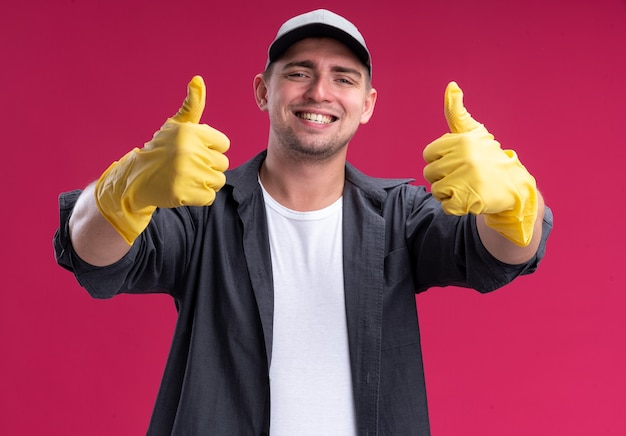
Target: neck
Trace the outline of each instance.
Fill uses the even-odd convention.
[[[268,149],[267,157],[261,167],[259,175],[264,187],[273,198],[287,208],[298,211],[309,211],[318,210],[330,205],[342,196],[345,179],[345,153],[341,153],[327,160],[321,162],[295,161],[280,156]]]

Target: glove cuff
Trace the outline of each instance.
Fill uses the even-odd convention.
[[[520,247],[527,247],[532,239],[538,210],[538,194],[534,177],[528,173],[528,180],[519,188],[516,205],[513,209],[493,214],[486,214],[484,215],[486,225],[495,230],[503,236]]]
[[[140,150],[134,149],[118,161],[111,164],[98,180],[95,186],[94,192],[96,204],[100,212],[130,246],[138,236],[147,227],[156,208],[155,206],[138,207],[133,205],[134,192],[127,176],[133,163],[134,155]]]

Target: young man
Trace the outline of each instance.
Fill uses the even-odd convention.
[[[266,71],[254,78],[255,100],[271,121],[267,150],[236,169],[226,171],[229,140],[221,133],[199,122],[204,105],[204,84],[199,76],[191,80],[184,105],[142,149],[135,149],[108,168],[95,184],[60,196],[61,225],[55,237],[57,258],[95,298],[108,298],[120,293],[166,292],[173,296],[180,316],[148,434],[161,435],[426,435],[429,429],[420,342],[414,295],[433,286],[458,285],[489,293],[520,275],[534,271],[543,255],[552,217],[531,177],[511,150],[502,150],[492,136],[464,110],[460,89],[452,82],[446,91],[446,117],[452,131],[425,147],[425,175],[432,184],[432,195],[404,180],[370,179],[346,162],[347,146],[360,125],[369,122],[378,93],[371,85],[371,56],[356,26],[330,11],[317,10],[292,18],[282,26],[270,47]]]

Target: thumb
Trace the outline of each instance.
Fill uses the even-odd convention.
[[[481,124],[472,118],[466,109],[463,104],[463,92],[457,84],[456,82],[450,82],[446,88],[444,99],[444,113],[451,133],[462,133],[469,132],[480,126]]]
[[[186,122],[199,123],[201,117],[204,110],[206,97],[206,89],[204,81],[202,77],[197,75],[192,78],[188,85],[187,92],[188,90],[187,96],[178,112],[171,118],[175,121],[180,122]]]

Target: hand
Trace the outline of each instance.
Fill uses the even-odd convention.
[[[502,150],[499,144],[483,125],[472,118],[463,105],[463,93],[455,82],[451,82],[446,88],[444,100],[444,112],[451,132],[430,143],[424,150],[424,157],[428,164],[424,169],[424,176],[432,184],[431,191],[434,197],[440,201],[445,212],[453,215],[478,214],[485,214],[485,223],[519,246],[527,246],[531,240],[538,207],[537,191],[535,180],[520,162],[514,150]]]
[[[95,188],[96,202],[101,213],[124,238],[129,245],[147,227],[155,208],[172,208],[184,205],[203,206],[212,204],[218,191],[225,183],[224,171],[228,168],[228,159],[223,153],[229,149],[229,139],[222,133],[205,124],[199,124],[204,108],[206,91],[203,79],[196,75],[188,85],[188,94],[180,110],[155,133],[152,140],[141,149],[136,148],[109,167],[100,177]]]

